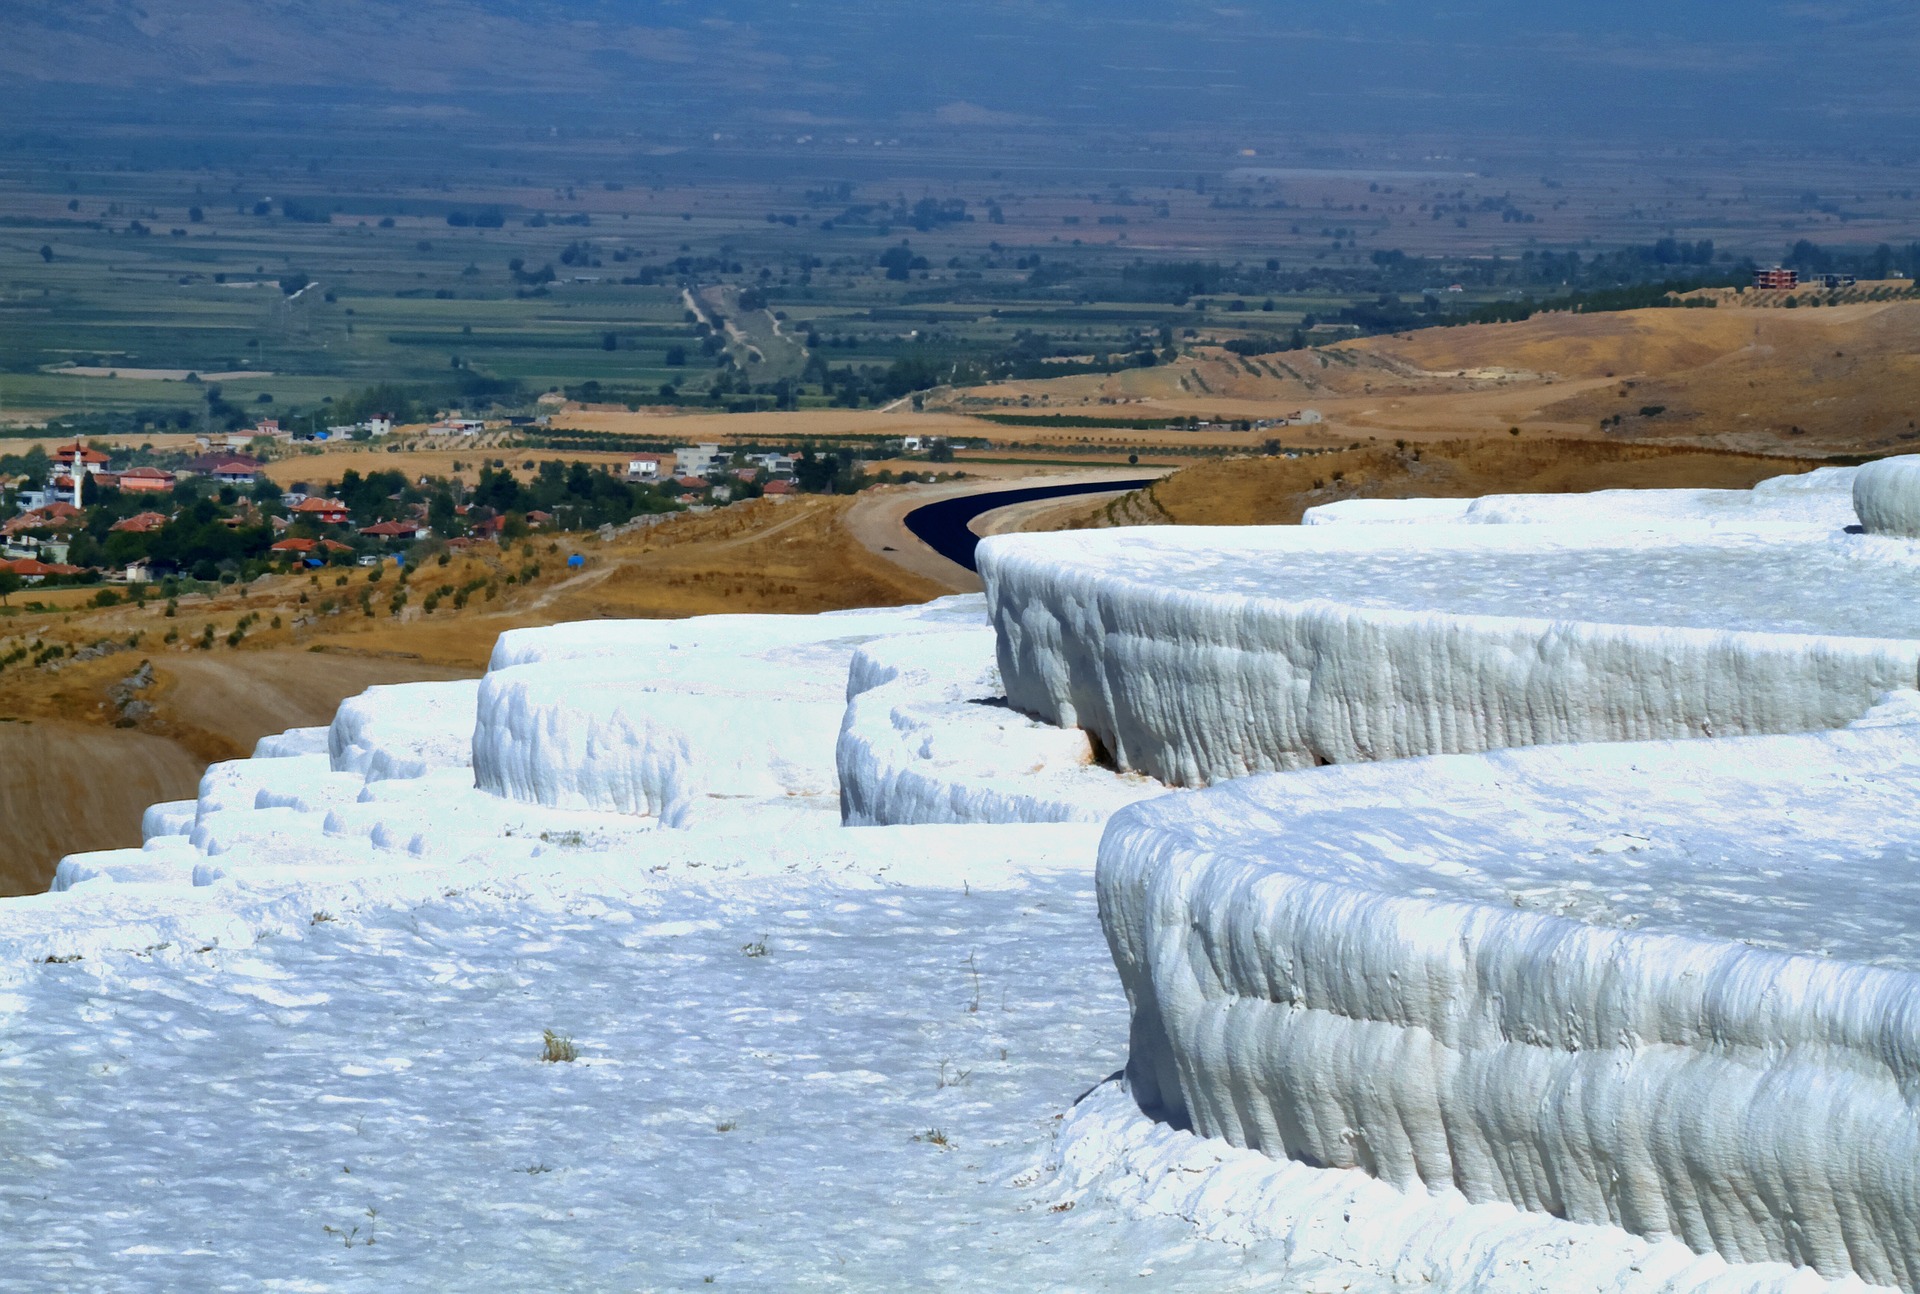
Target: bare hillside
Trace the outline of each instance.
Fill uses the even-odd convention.
[[[1237,434],[1250,449],[1276,436],[1284,445],[1325,448],[1367,441],[1507,434],[1516,425],[1526,433],[1701,446],[1790,455],[1886,453],[1920,441],[1920,300],[1861,302],[1818,308],[1762,308],[1730,299],[1721,308],[1540,315],[1520,323],[1438,328],[1245,359],[1207,346],[1173,364],[1113,374],[1002,384],[949,393],[938,403],[957,412],[1109,413],[1116,418],[1282,419],[1309,407],[1325,418],[1319,423]],[[1204,433],[1209,442],[1227,438],[1217,429]]]

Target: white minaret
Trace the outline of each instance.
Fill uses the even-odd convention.
[[[83,508],[86,475],[83,438],[76,434],[73,461],[71,467],[74,497],[73,503],[76,508]]]

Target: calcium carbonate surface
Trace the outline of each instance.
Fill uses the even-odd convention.
[[[1912,1288],[1920,1270],[1920,879],[1920,739],[1910,695],[1893,704],[1888,722],[1840,733],[1700,742],[1544,748],[1256,778],[1124,809],[1108,825],[1099,874],[1103,920],[1135,1013],[1128,1079],[1143,1108],[1170,1123],[1309,1164],[1361,1169],[1386,1181],[1667,1238],[1734,1259],[1784,1261]]]
[[[1587,525],[1470,526],[1439,524],[1233,530],[1171,527],[988,538],[979,550],[1008,698],[1027,714],[1096,733],[1121,765],[1177,785],[1197,785],[1254,772],[1536,744],[1800,731],[1838,727],[1863,714],[1876,696],[1920,680],[1920,614],[1908,591],[1920,583],[1920,558],[1907,542],[1862,535],[1730,535],[1690,523],[1637,532]]]
[[[1303,517],[1304,525],[1452,522],[1462,524],[1557,524],[1598,523],[1617,528],[1644,528],[1677,524],[1702,525],[1721,530],[1780,533],[1795,530],[1816,535],[1839,531],[1856,522],[1854,499],[1856,469],[1834,467],[1764,480],[1750,490],[1716,489],[1616,489],[1573,494],[1491,495],[1473,499],[1342,500],[1309,508]]]
[[[1100,822],[1122,805],[1166,792],[1167,787],[1137,774],[1118,774],[1099,765],[1086,733],[1039,723],[1008,706],[994,660],[995,640],[990,629],[909,636],[881,640],[855,652],[837,750],[843,819],[848,825],[996,822]]]
[[[1904,539],[1842,532],[1853,475],[1816,473],[1753,491],[1428,504],[1415,525],[1338,525],[1276,537],[1158,531],[1133,568],[1073,537],[985,544],[994,631],[978,598],[867,613],[553,626],[503,635],[486,680],[380,689],[343,706],[330,730],[295,730],[205,774],[196,798],[148,810],[143,848],[69,856],[49,894],[0,904],[0,1109],[19,1126],[2,1195],[20,1227],[0,1288],[244,1288],[599,1287],[985,1288],[1809,1294],[1914,1278],[1920,1032],[1912,816],[1920,696],[1874,701],[1916,680]],[[1256,767],[1530,745],[1509,754],[1336,767],[1185,795],[1116,762],[1196,781]],[[576,1062],[540,1061],[543,1028],[576,1034]],[[1264,562],[1286,598],[1227,587],[1250,571]],[[1547,748],[1538,745],[1688,735],[1705,742]],[[1842,728],[1849,731],[1741,741],[1730,733]]]

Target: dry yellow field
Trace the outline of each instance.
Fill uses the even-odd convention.
[[[1127,372],[988,386],[945,393],[933,402],[945,411],[1231,419],[1276,418],[1310,407],[1325,416],[1324,424],[1253,432],[996,428],[996,438],[1133,444],[1197,442],[1252,449],[1271,439],[1289,447],[1322,448],[1400,439],[1415,441],[1502,434],[1515,425],[1531,436],[1601,437],[1790,454],[1887,452],[1920,438],[1920,301],[1896,301],[1792,310],[1743,306],[1537,316],[1523,323],[1436,328],[1248,359],[1209,349],[1176,364]]]
[[[623,473],[630,457],[624,453],[609,452],[536,450],[504,448],[490,442],[485,445],[439,441],[430,448],[404,448],[395,452],[376,441],[314,447],[317,452],[297,449],[266,464],[265,475],[282,487],[304,482],[315,487],[338,481],[348,469],[365,475],[377,471],[403,471],[411,481],[426,477],[462,478],[469,483],[477,478],[481,463],[500,459],[524,476],[524,463],[557,457],[604,465]]]

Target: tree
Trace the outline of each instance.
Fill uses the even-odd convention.
[[[201,207],[197,206],[192,206],[188,212],[188,216],[190,223],[201,223],[204,219],[204,213]]]
[[[443,488],[434,494],[429,503],[429,524],[436,535],[443,538],[452,536],[457,533],[457,518],[454,501],[450,493]]]
[[[51,262],[54,255],[53,250],[50,245],[43,244],[39,250],[39,254],[44,262]]]
[[[905,281],[909,279],[911,270],[918,267],[915,263],[917,259],[911,250],[909,244],[904,241],[898,246],[887,249],[879,258],[879,265],[885,269],[885,278],[895,281]]]
[[[18,591],[24,584],[23,578],[11,569],[0,569],[0,605],[6,605],[8,599],[11,594]]]

